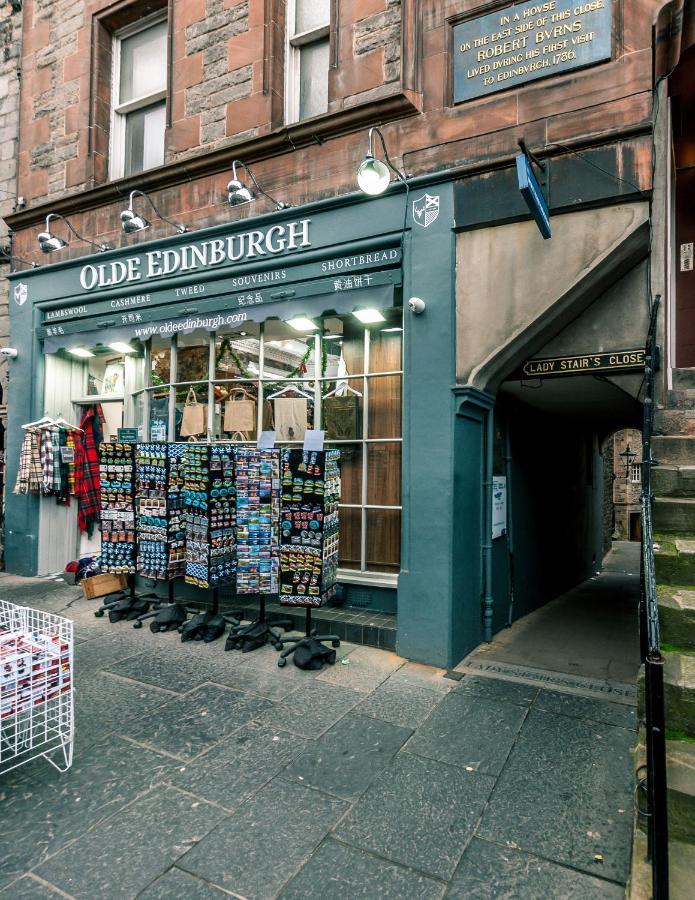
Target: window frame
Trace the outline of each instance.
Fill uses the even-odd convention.
[[[369,503],[369,455],[371,447],[388,444],[404,445],[402,428],[404,377],[402,346],[400,368],[372,372],[370,362],[371,329],[364,326],[362,371],[348,375],[351,384],[361,383],[362,399],[361,418],[361,432],[355,439],[326,441],[326,447],[338,449],[345,445],[360,448],[361,481],[359,502],[340,502],[338,508],[360,510],[360,553],[359,568],[339,568],[339,580],[350,583],[392,587],[396,586],[401,564],[399,559],[398,571],[371,570],[368,565],[368,515],[373,510],[397,511],[402,519],[403,504],[402,485],[399,504]],[[241,376],[226,379],[216,377],[215,355],[218,332],[210,331],[208,378],[195,382],[179,381],[177,366],[178,334],[169,337],[170,382],[156,386],[151,383],[151,340],[144,341],[144,381],[141,389],[133,394],[133,408],[142,393],[142,440],[151,441],[150,428],[151,397],[155,393],[168,391],[167,442],[175,442],[176,393],[192,385],[196,387],[208,384],[206,433],[202,441],[209,439],[216,443],[255,447],[257,439],[235,440],[216,436],[214,385],[253,384],[257,390],[257,398],[264,398],[264,385],[268,383],[287,385],[296,384],[305,391],[314,393],[313,413],[315,429],[323,421],[322,402],[327,385],[336,381],[335,376],[322,375],[320,363],[324,333],[323,327],[306,337],[313,341],[314,374],[285,379],[265,373],[264,364],[267,320],[259,324],[259,373],[251,379]],[[370,413],[370,384],[376,380],[395,376],[401,379],[400,435],[396,437],[369,437]],[[257,436],[263,429],[263,402],[256,402]],[[303,441],[283,442],[278,446],[302,447]],[[403,309],[398,305],[401,315],[401,342],[403,338]],[[399,479],[402,479],[402,453]],[[315,317],[322,323],[322,317]]]
[[[109,164],[109,176],[111,180],[125,177],[125,154],[126,120],[128,114],[163,101],[165,106],[165,116],[168,93],[168,74],[165,78],[165,85],[162,90],[136,98],[125,103],[120,104],[121,47],[124,40],[163,22],[168,23],[167,9],[165,8],[138,20],[114,32],[111,37],[112,52],[110,129]],[[165,56],[165,72],[168,73],[168,59]],[[165,45],[167,55],[169,50],[168,39]],[[164,145],[161,150],[164,154]]]
[[[642,462],[634,462],[630,464],[629,477],[630,483],[635,484],[641,484],[642,480]]]
[[[328,38],[330,52],[331,14],[331,7],[329,3],[329,22],[322,26],[299,33],[295,33],[296,14],[297,0],[291,0],[286,7],[285,52],[285,125],[294,124],[304,120],[300,119],[300,106],[301,50],[308,45],[321,42]]]

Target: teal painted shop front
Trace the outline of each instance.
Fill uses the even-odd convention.
[[[342,404],[357,414],[359,424],[335,443],[344,448],[343,537],[340,577],[349,602],[397,613],[397,651],[408,658],[449,666],[482,639],[481,554],[483,448],[490,398],[455,393],[455,279],[452,183],[441,183],[372,199],[351,195],[155,241],[135,241],[116,249],[11,274],[11,344],[19,353],[11,362],[6,511],[6,569],[25,576],[55,570],[81,549],[65,537],[76,510],[55,513],[52,498],[13,494],[23,425],[48,413],[73,419],[91,398],[108,407],[109,425],[138,428],[140,440],[180,439],[181,395],[205,404],[208,437],[254,441],[256,436],[225,421],[225,398],[243,399],[246,388],[255,402],[258,431],[268,428],[268,400],[290,380],[308,395],[313,427],[326,427],[328,395],[359,398]],[[305,316],[317,325],[315,331],[289,333],[287,323]],[[135,356],[118,359],[108,345],[124,343],[139,348]],[[380,323],[361,325],[354,312],[379,309]],[[407,301],[415,296],[425,301],[424,313],[412,313]],[[74,348],[87,349],[94,357],[75,358]],[[113,384],[120,402],[109,406]]]

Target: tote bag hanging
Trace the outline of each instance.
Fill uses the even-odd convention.
[[[189,390],[184,406],[180,433],[181,437],[190,437],[200,435],[206,432],[207,414],[207,405],[203,404],[199,404],[195,392],[192,387]]]
[[[274,403],[274,414],[276,437],[276,441],[303,441],[307,427],[307,412],[308,408],[307,399],[303,398],[275,398]]]
[[[230,432],[254,433],[256,429],[256,402],[247,391],[240,389],[233,392],[233,396],[225,403],[223,431]]]
[[[323,399],[324,424],[327,439],[336,440],[354,440],[358,438],[359,430],[359,397],[354,394],[347,394],[343,396],[334,395]]]

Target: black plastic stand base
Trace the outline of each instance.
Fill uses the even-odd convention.
[[[283,628],[285,632],[290,631],[293,626],[293,621],[288,617],[273,617],[272,622],[266,615],[266,597],[261,594],[258,618],[247,624],[238,624],[231,629],[227,640],[228,648],[240,649],[244,652],[259,648],[269,642],[278,650],[282,650],[282,638],[277,628]],[[243,650],[243,637],[245,633],[253,634],[253,641],[248,643],[253,645]],[[238,647],[228,647],[235,643],[239,643]]]
[[[133,603],[137,600],[145,600],[151,603],[154,609],[158,609],[164,602],[155,592],[151,591],[143,593],[136,592],[135,587],[135,575],[128,575],[128,589],[109,595],[105,601],[94,613],[95,617],[100,618],[110,609],[128,598]]]
[[[338,648],[340,645],[340,638],[336,635],[325,635],[317,634],[312,628],[312,608],[307,606],[306,611],[305,636],[302,638],[283,638],[279,641],[281,646],[275,648],[283,650],[278,659],[278,667],[284,667],[287,662],[287,658],[294,653],[301,647],[311,648],[311,642],[316,642],[331,641],[332,648]],[[283,649],[285,644],[291,644],[287,649]]]

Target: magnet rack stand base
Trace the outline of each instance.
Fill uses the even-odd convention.
[[[292,644],[287,649],[283,649],[278,659],[278,667],[285,667],[288,657],[292,654],[301,646],[310,647],[310,641],[331,641],[332,647],[337,649],[340,645],[340,638],[336,635],[324,635],[315,633],[316,629],[312,630],[312,607],[306,607],[305,637],[301,638],[282,638],[279,643],[283,646],[286,644]]]

